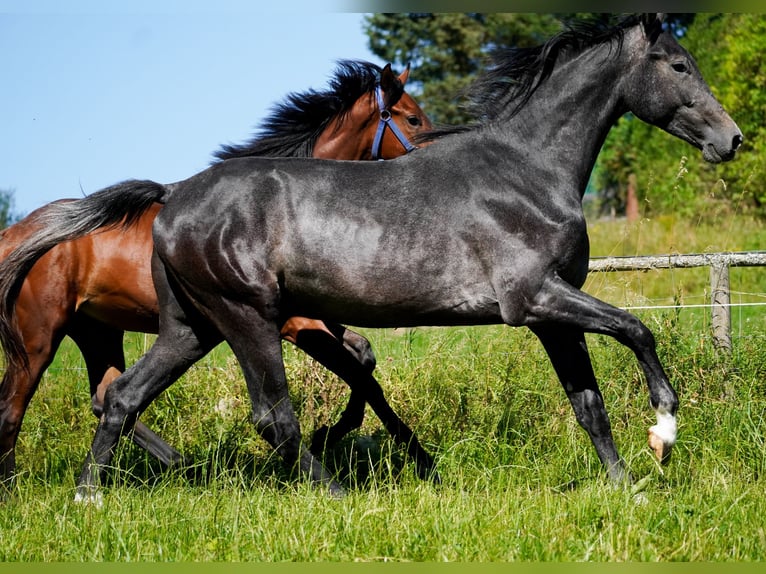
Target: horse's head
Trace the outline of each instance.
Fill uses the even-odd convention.
[[[663,129],[702,150],[704,159],[713,163],[731,160],[743,140],[742,133],[711,92],[690,54],[680,46],[671,32],[663,29],[661,15],[646,15],[626,39],[626,48],[634,65],[634,73],[629,74],[623,91],[625,102],[630,110],[639,118]]]
[[[388,63],[381,72],[380,87],[381,97],[377,102],[378,107],[377,111],[382,121],[387,111],[391,119],[407,142],[412,142],[417,135],[433,129],[433,127],[429,119],[411,96],[405,92],[404,86],[409,76],[410,65],[397,77]],[[373,156],[380,159],[389,159],[402,154],[406,150],[407,144],[393,132],[389,134],[384,133],[380,142],[378,153],[373,152]]]
[[[328,129],[319,137],[314,147],[314,157],[332,157],[340,159],[390,159],[403,155],[416,147],[412,142],[417,135],[431,130],[433,125],[417,103],[405,90],[404,86],[409,76],[409,65],[398,77],[388,63],[380,72],[379,80],[373,90],[359,98],[348,111],[336,120],[336,126]]]

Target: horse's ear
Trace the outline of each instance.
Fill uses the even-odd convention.
[[[390,91],[395,85],[397,80],[392,70],[390,62],[381,70],[380,77],[380,84],[383,91],[386,92]]]
[[[666,17],[666,13],[649,13],[642,16],[641,20],[646,36],[652,44],[654,43],[663,31],[663,23]]]
[[[407,81],[409,76],[410,70],[410,63],[408,62],[406,67],[404,71],[398,76],[398,78],[402,85],[406,84]]]
[[[384,96],[384,102],[387,108],[393,107],[399,100],[404,92],[404,88],[403,85],[391,69],[391,65],[389,62],[382,70],[380,76],[380,86]]]

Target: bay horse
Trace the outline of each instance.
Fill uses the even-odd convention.
[[[611,20],[575,23],[534,49],[497,49],[493,60],[473,86],[479,124],[433,133],[434,144],[388,162],[341,162],[321,160],[249,158],[223,162],[176,184],[152,190],[150,182],[106,189],[59,208],[43,230],[0,264],[0,316],[13,312],[13,290],[28,263],[62,240],[135,216],[154,195],[167,201],[154,223],[153,273],[160,304],[160,332],[150,350],[107,389],[103,412],[77,487],[76,500],[99,501],[102,469],[110,463],[121,433],[152,400],[222,339],[228,342],[244,372],[257,430],[288,465],[336,495],[344,491],[302,441],[299,425],[289,399],[280,343],[280,325],[285,317],[300,315],[351,325],[382,327],[503,324],[528,327],[541,341],[581,426],[586,430],[610,480],[621,485],[633,479],[618,451],[586,345],[585,333],[607,334],[632,350],[641,366],[657,421],[648,431],[649,444],[659,460],[666,463],[676,440],[678,398],[658,357],[653,333],[637,318],[580,290],[588,271],[589,245],[582,198],[599,150],[614,122],[627,112],[699,148],[705,160],[714,163],[731,160],[742,142],[741,131],[710,92],[694,61],[655,13]]]
[[[65,334],[71,336],[82,353],[87,367],[94,414],[100,416],[104,390],[124,370],[123,331],[158,332],[158,305],[150,270],[152,247],[151,226],[162,205],[155,202],[127,229],[110,229],[58,245],[32,267],[23,284],[15,306],[25,365],[9,360],[0,388],[0,482],[10,478],[15,470],[15,446],[26,410],[45,370],[49,366]],[[382,68],[363,61],[340,61],[328,90],[289,94],[264,121],[254,138],[242,145],[226,145],[214,153],[216,161],[255,156],[332,158],[350,160],[391,159],[413,149],[412,139],[433,126],[412,97],[403,90],[409,75],[409,67],[397,77],[388,65]],[[409,448],[421,476],[430,475],[434,465],[413,434],[389,406],[372,374],[376,360],[367,339],[341,326],[299,317],[289,318],[281,328],[281,337],[300,347],[344,379],[358,381],[340,420],[330,428],[322,427],[315,434],[312,448],[318,453],[361,424],[366,402],[370,403],[394,437]],[[5,256],[37,229],[52,205],[43,207],[0,234],[0,257]],[[180,461],[179,453],[139,421],[131,437],[167,465]]]

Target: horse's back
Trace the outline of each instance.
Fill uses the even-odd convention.
[[[54,317],[58,313],[70,316],[77,312],[81,312],[121,329],[148,332],[157,332],[157,302],[151,278],[150,262],[152,249],[151,224],[161,205],[155,205],[135,224],[125,229],[117,228],[91,234],[75,240],[58,244],[37,261],[24,280],[16,305],[22,321],[33,321],[37,315]],[[48,206],[46,205],[0,233],[0,257],[4,258],[41,226]]]

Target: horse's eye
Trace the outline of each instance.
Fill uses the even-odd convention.
[[[685,62],[676,62],[671,65],[672,69],[677,72],[682,73],[686,73],[689,71],[688,67]]]
[[[414,127],[418,127],[422,125],[422,123],[419,117],[412,115],[414,116],[409,116],[408,115],[407,120],[410,125]]]

